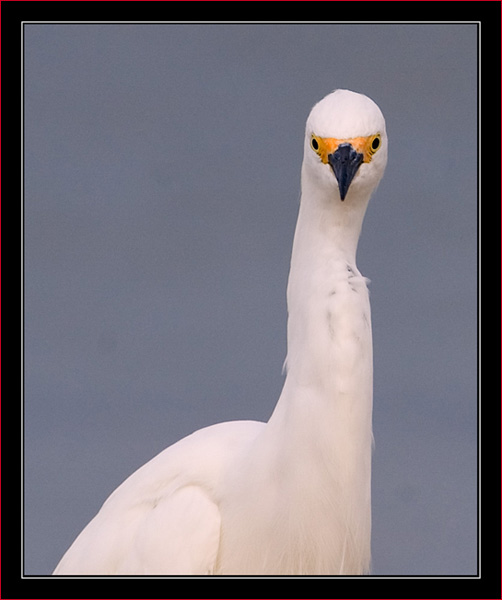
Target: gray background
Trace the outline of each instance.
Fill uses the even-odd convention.
[[[235,418],[267,420],[280,393],[286,346],[286,284],[298,203],[305,120],[312,105],[337,86],[366,93],[378,103],[386,117],[390,142],[388,170],[368,209],[358,253],[358,268],[370,278],[375,356],[373,506],[373,558],[375,574],[472,574],[476,573],[477,473],[476,277],[477,261],[477,32],[475,24],[269,24],[185,25],[163,24],[24,25],[25,186],[24,191],[24,272],[25,574],[47,574],[108,495],[129,474],[169,444],[205,425]]]

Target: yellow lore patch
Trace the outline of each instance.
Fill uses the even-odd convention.
[[[340,144],[349,143],[357,152],[363,154],[363,163],[369,163],[373,155],[381,147],[381,135],[377,133],[373,135],[365,137],[359,137],[347,139],[325,138],[312,134],[311,139],[311,147],[319,156],[324,164],[328,164],[328,155],[334,153]]]

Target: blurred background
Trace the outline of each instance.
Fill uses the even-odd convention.
[[[50,574],[67,548],[113,490],[138,467],[176,440],[208,424],[235,419],[267,420],[281,392],[286,344],[286,284],[298,206],[305,120],[313,104],[338,86],[365,93],[377,102],[386,118],[390,145],[387,171],[368,208],[358,252],[358,267],[371,281],[374,351],[373,572],[378,575],[473,575],[477,566],[477,24],[225,24],[30,24],[24,24],[24,566],[26,576]]]

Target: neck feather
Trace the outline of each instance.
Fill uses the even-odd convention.
[[[295,237],[288,288],[288,341],[287,376],[281,397],[269,422],[269,434],[283,437],[284,459],[295,464],[289,473],[298,473],[302,481],[318,480],[325,493],[337,506],[336,514],[339,521],[330,525],[347,545],[336,549],[340,556],[352,553],[360,563],[347,568],[367,570],[369,566],[371,450],[372,438],[372,345],[369,297],[365,279],[359,272],[355,263],[357,244],[368,198],[347,198],[343,206],[339,198],[316,196],[315,203],[304,187]],[[345,527],[345,533],[338,530]]]

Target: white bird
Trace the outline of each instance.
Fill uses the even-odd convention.
[[[387,160],[387,139],[384,117],[376,104],[366,96],[338,88],[315,105],[307,119],[301,177],[301,200],[293,247],[288,287],[287,373],[282,393],[268,422],[242,421],[222,423],[199,430],[164,450],[129,477],[111,494],[95,517],[80,534],[55,568],[54,575],[197,575],[355,575],[369,572],[371,520],[370,491],[372,435],[372,342],[369,299],[366,280],[356,268],[356,249],[368,201],[383,174]]]

